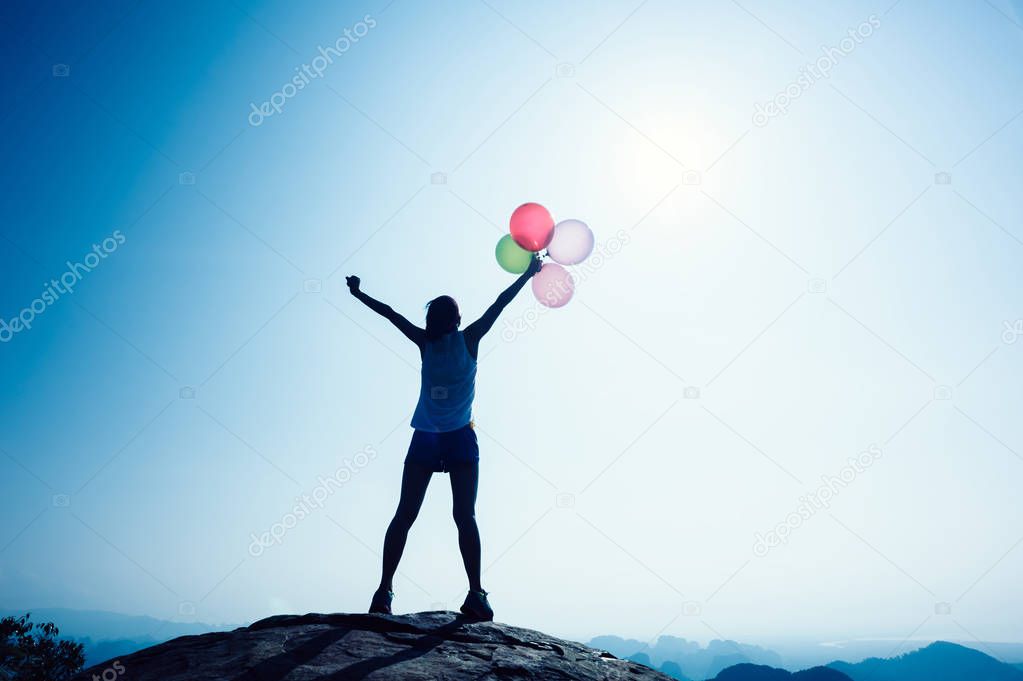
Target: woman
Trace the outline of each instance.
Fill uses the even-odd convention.
[[[475,517],[475,505],[478,482],[478,445],[471,418],[478,350],[481,338],[490,330],[501,312],[541,266],[539,258],[534,258],[525,272],[499,296],[480,319],[459,331],[461,319],[457,302],[449,296],[439,296],[427,303],[426,328],[418,328],[389,306],[362,293],[358,276],[348,276],[346,280],[352,295],[396,326],[405,336],[419,347],[422,360],[420,396],[411,421],[414,431],[405,461],[398,507],[385,535],[380,585],[372,598],[370,612],[390,614],[393,596],[392,581],[405,546],[408,533],[419,512],[433,472],[448,472],[451,481],[454,520],[458,529],[459,547],[469,583],[469,591],[461,609],[462,613],[475,619],[492,621],[493,612],[481,583],[481,544]]]

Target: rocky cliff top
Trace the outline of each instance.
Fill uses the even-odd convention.
[[[497,623],[470,622],[455,613],[439,611],[397,616],[361,614],[317,614],[275,616],[232,631],[181,637],[90,668],[78,677],[83,681],[96,677],[109,681],[296,681],[357,679],[460,680],[536,679],[666,681],[669,677],[638,664],[616,658],[609,653],[533,631]]]

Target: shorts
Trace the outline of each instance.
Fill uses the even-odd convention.
[[[435,472],[448,472],[454,467],[476,464],[479,459],[479,449],[476,435],[473,426],[469,424],[457,430],[439,433],[420,430],[414,431],[405,460],[406,464],[416,464],[427,468]]]

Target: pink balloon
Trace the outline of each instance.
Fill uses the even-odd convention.
[[[542,304],[548,307],[557,308],[567,304],[574,294],[574,282],[569,272],[559,264],[549,262],[544,263],[540,271],[533,276],[531,285],[535,297]]]
[[[510,233],[515,242],[525,250],[536,252],[545,248],[550,242],[553,236],[554,221],[547,209],[536,203],[526,203],[516,208],[512,215],[510,222]]]
[[[555,226],[553,238],[547,248],[547,253],[554,261],[563,265],[574,265],[580,263],[588,257],[594,248],[594,235],[587,225],[579,220],[570,219],[561,221]]]

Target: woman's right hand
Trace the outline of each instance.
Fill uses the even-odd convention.
[[[361,281],[359,277],[355,275],[351,275],[346,277],[346,282],[352,295],[360,291],[360,287]]]

